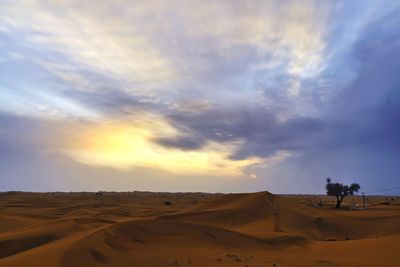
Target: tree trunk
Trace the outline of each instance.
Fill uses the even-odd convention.
[[[340,196],[336,196],[336,204],[335,208],[340,208],[340,204],[341,204],[339,197]]]
[[[339,197],[340,196],[336,196],[337,200],[337,202],[335,208],[340,208],[341,206],[341,204],[345,196],[344,194],[343,196]]]

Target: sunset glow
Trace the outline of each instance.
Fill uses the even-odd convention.
[[[281,192],[298,192],[305,188],[313,192],[320,192],[324,182],[320,177],[361,177],[371,188],[376,186],[376,177],[382,177],[387,187],[395,184],[399,171],[396,159],[400,158],[398,121],[400,102],[398,70],[400,32],[398,28],[400,5],[397,1],[316,1],[312,0],[298,1],[138,1],[15,0],[0,2],[0,159],[2,189],[51,190],[141,189],[145,190],[232,191],[258,191],[264,188]]]
[[[131,169],[135,167],[145,167],[165,170],[177,174],[188,174],[192,173],[220,175],[227,176],[241,175],[243,170],[242,168],[260,161],[256,159],[236,160],[229,160],[229,156],[241,142],[235,142],[222,145],[215,143],[209,143],[203,149],[194,151],[184,151],[177,149],[168,149],[151,141],[155,138],[154,129],[136,127],[120,125],[105,125],[97,128],[93,128],[79,137],[77,141],[70,148],[63,151],[72,158],[86,164],[96,166],[102,166],[120,169]],[[164,129],[169,126],[164,125]]]

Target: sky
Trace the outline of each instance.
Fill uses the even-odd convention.
[[[400,185],[400,78],[398,68],[400,64],[400,5],[398,1],[161,1],[94,0],[90,1],[0,0],[0,191],[14,190],[33,191],[131,191],[135,190],[164,191],[245,192],[266,190],[275,193],[323,193],[326,177],[345,183],[359,182],[363,192]]]

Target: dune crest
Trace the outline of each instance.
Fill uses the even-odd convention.
[[[246,194],[221,194],[213,195],[197,193],[187,194],[137,193],[106,193],[99,195],[89,193],[53,194],[18,194],[1,196],[3,230],[0,234],[0,266],[59,266],[68,267],[91,266],[187,266],[273,266],[368,266],[398,266],[400,231],[400,199],[394,199],[391,205],[376,206],[366,211],[340,210],[313,207],[305,204],[301,197],[279,196],[266,192]],[[36,205],[20,205],[17,210],[13,204],[26,201]]]

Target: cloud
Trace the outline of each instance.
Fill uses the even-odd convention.
[[[4,54],[0,60],[0,96],[3,125],[0,132],[1,157],[29,151],[42,155],[43,165],[49,168],[51,155],[57,155],[67,165],[86,173],[98,168],[118,168],[117,173],[140,169],[168,174],[170,180],[172,176],[218,174],[225,176],[256,175],[254,186],[268,185],[281,189],[295,177],[299,176],[298,188],[302,187],[300,180],[315,184],[314,177],[321,176],[324,171],[343,176],[378,174],[380,170],[388,175],[387,183],[394,180],[395,166],[389,156],[398,157],[400,129],[397,122],[400,112],[399,80],[397,72],[400,38],[398,12],[400,6],[392,1],[335,2],[305,1],[263,1],[250,3],[221,1],[191,2],[137,1],[134,6],[125,1],[111,2],[107,1],[87,2],[69,1],[55,2],[31,0],[2,3],[0,11],[0,45]],[[277,177],[284,177],[282,181],[270,182]],[[23,159],[33,161],[34,156]]]
[[[206,176],[233,177],[240,175],[245,167],[257,163],[257,159],[230,160],[229,156],[239,144],[238,142],[227,142],[223,144],[209,141],[195,151],[187,151],[165,144],[166,140],[173,140],[179,137],[175,129],[156,114],[143,117],[131,118],[130,122],[123,121],[118,123],[114,121],[91,122],[70,120],[58,121],[50,121],[41,119],[21,117],[8,114],[1,114],[0,118],[1,126],[0,131],[1,157],[8,160],[13,159],[13,155],[18,158],[24,154],[43,158],[67,156],[76,161],[95,168],[104,167],[127,171],[137,169],[160,170],[178,175],[202,174]],[[159,138],[164,135],[164,142]],[[164,146],[159,145],[163,142]]]
[[[62,93],[64,97],[88,107],[102,115],[103,118],[111,118],[119,115],[121,118],[133,116],[146,116],[146,113],[155,113],[160,110],[165,109],[164,105],[161,103],[157,103],[158,99],[151,96],[141,95],[135,95],[118,88],[98,87],[95,91],[89,92],[85,91],[67,90]]]
[[[156,121],[158,117],[153,117],[151,122],[142,118],[138,121],[132,120],[130,124],[102,123],[95,125],[88,129],[82,129],[82,133],[75,133],[73,142],[67,143],[61,152],[82,163],[93,166],[104,166],[119,169],[132,169],[138,167],[143,167],[153,169],[159,169],[178,174],[196,174],[228,176],[237,176],[242,174],[244,167],[258,163],[257,158],[249,158],[238,160],[232,160],[228,157],[240,143],[238,142],[226,142],[222,144],[214,142],[208,141],[200,146],[184,140],[187,143],[172,143],[176,140],[183,140],[180,136],[176,137],[175,129],[171,127],[165,122],[161,120]],[[196,146],[196,150],[189,148],[186,146]]]
[[[3,6],[2,23],[5,33],[20,32],[22,39],[35,49],[37,56],[51,52],[59,53],[66,57],[74,65],[134,83],[141,86],[150,86],[155,90],[166,89],[171,86],[184,88],[189,82],[210,81],[232,79],[239,72],[256,67],[265,74],[276,66],[284,64],[285,72],[290,75],[313,76],[323,65],[324,33],[328,17],[328,8],[310,1],[300,4],[294,1],[283,3],[266,2],[249,5],[233,4],[226,2],[184,5],[180,3],[174,8],[162,1],[138,2],[134,7],[124,2],[114,5],[106,1],[99,1],[96,5],[79,3],[75,1],[66,1],[62,3],[51,3],[43,1],[16,1]]]
[[[136,24],[130,24],[119,17],[104,19],[105,14],[110,7],[107,3],[97,3],[96,7],[80,4],[78,9],[77,1],[70,1],[54,4],[43,1],[30,1],[26,2],[14,2],[5,6],[3,19],[6,28],[27,32],[25,40],[40,50],[47,49],[54,50],[66,54],[77,64],[83,64],[92,69],[125,79],[144,81],[151,79],[168,79],[171,75],[172,67],[149,42],[145,37],[135,32]]]
[[[205,144],[205,140],[201,138],[197,138],[190,136],[179,136],[175,138],[156,138],[154,141],[159,144],[165,147],[175,148],[185,150],[197,150],[202,148]]]
[[[260,175],[264,175],[266,184],[281,191],[296,191],[304,180],[313,180],[314,187],[309,189],[318,192],[322,188],[323,176],[334,176],[347,182],[357,181],[361,183],[363,192],[395,185],[398,181],[396,160],[399,156],[400,143],[398,138],[400,131],[397,121],[400,114],[400,96],[398,89],[400,82],[396,70],[400,49],[400,32],[395,25],[399,22],[398,16],[391,12],[379,18],[363,32],[355,43],[352,55],[358,66],[356,78],[344,88],[340,92],[329,105],[327,112],[321,119],[324,131],[319,133],[319,138],[310,139],[311,143],[303,142],[304,147],[301,152],[276,165],[263,169],[259,169]],[[277,176],[288,182],[277,182],[271,178]],[[285,184],[292,184],[293,188],[285,188]],[[292,179],[294,174],[297,179]]]
[[[324,122],[318,119],[298,117],[282,121],[270,110],[265,109],[258,107],[251,108],[247,107],[237,107],[234,109],[215,109],[193,115],[181,113],[177,114],[171,114],[170,118],[173,124],[190,130],[186,133],[191,137],[186,137],[190,140],[189,144],[202,144],[206,140],[210,140],[223,143],[238,140],[244,141],[230,157],[233,159],[244,159],[248,157],[258,157],[263,158],[272,156],[281,151],[294,151],[301,150],[305,147],[309,146],[310,140],[313,140],[324,131]],[[168,146],[175,145],[179,147],[183,145],[178,139],[173,142],[161,143]],[[197,149],[201,146],[192,146],[188,145],[186,148]]]

